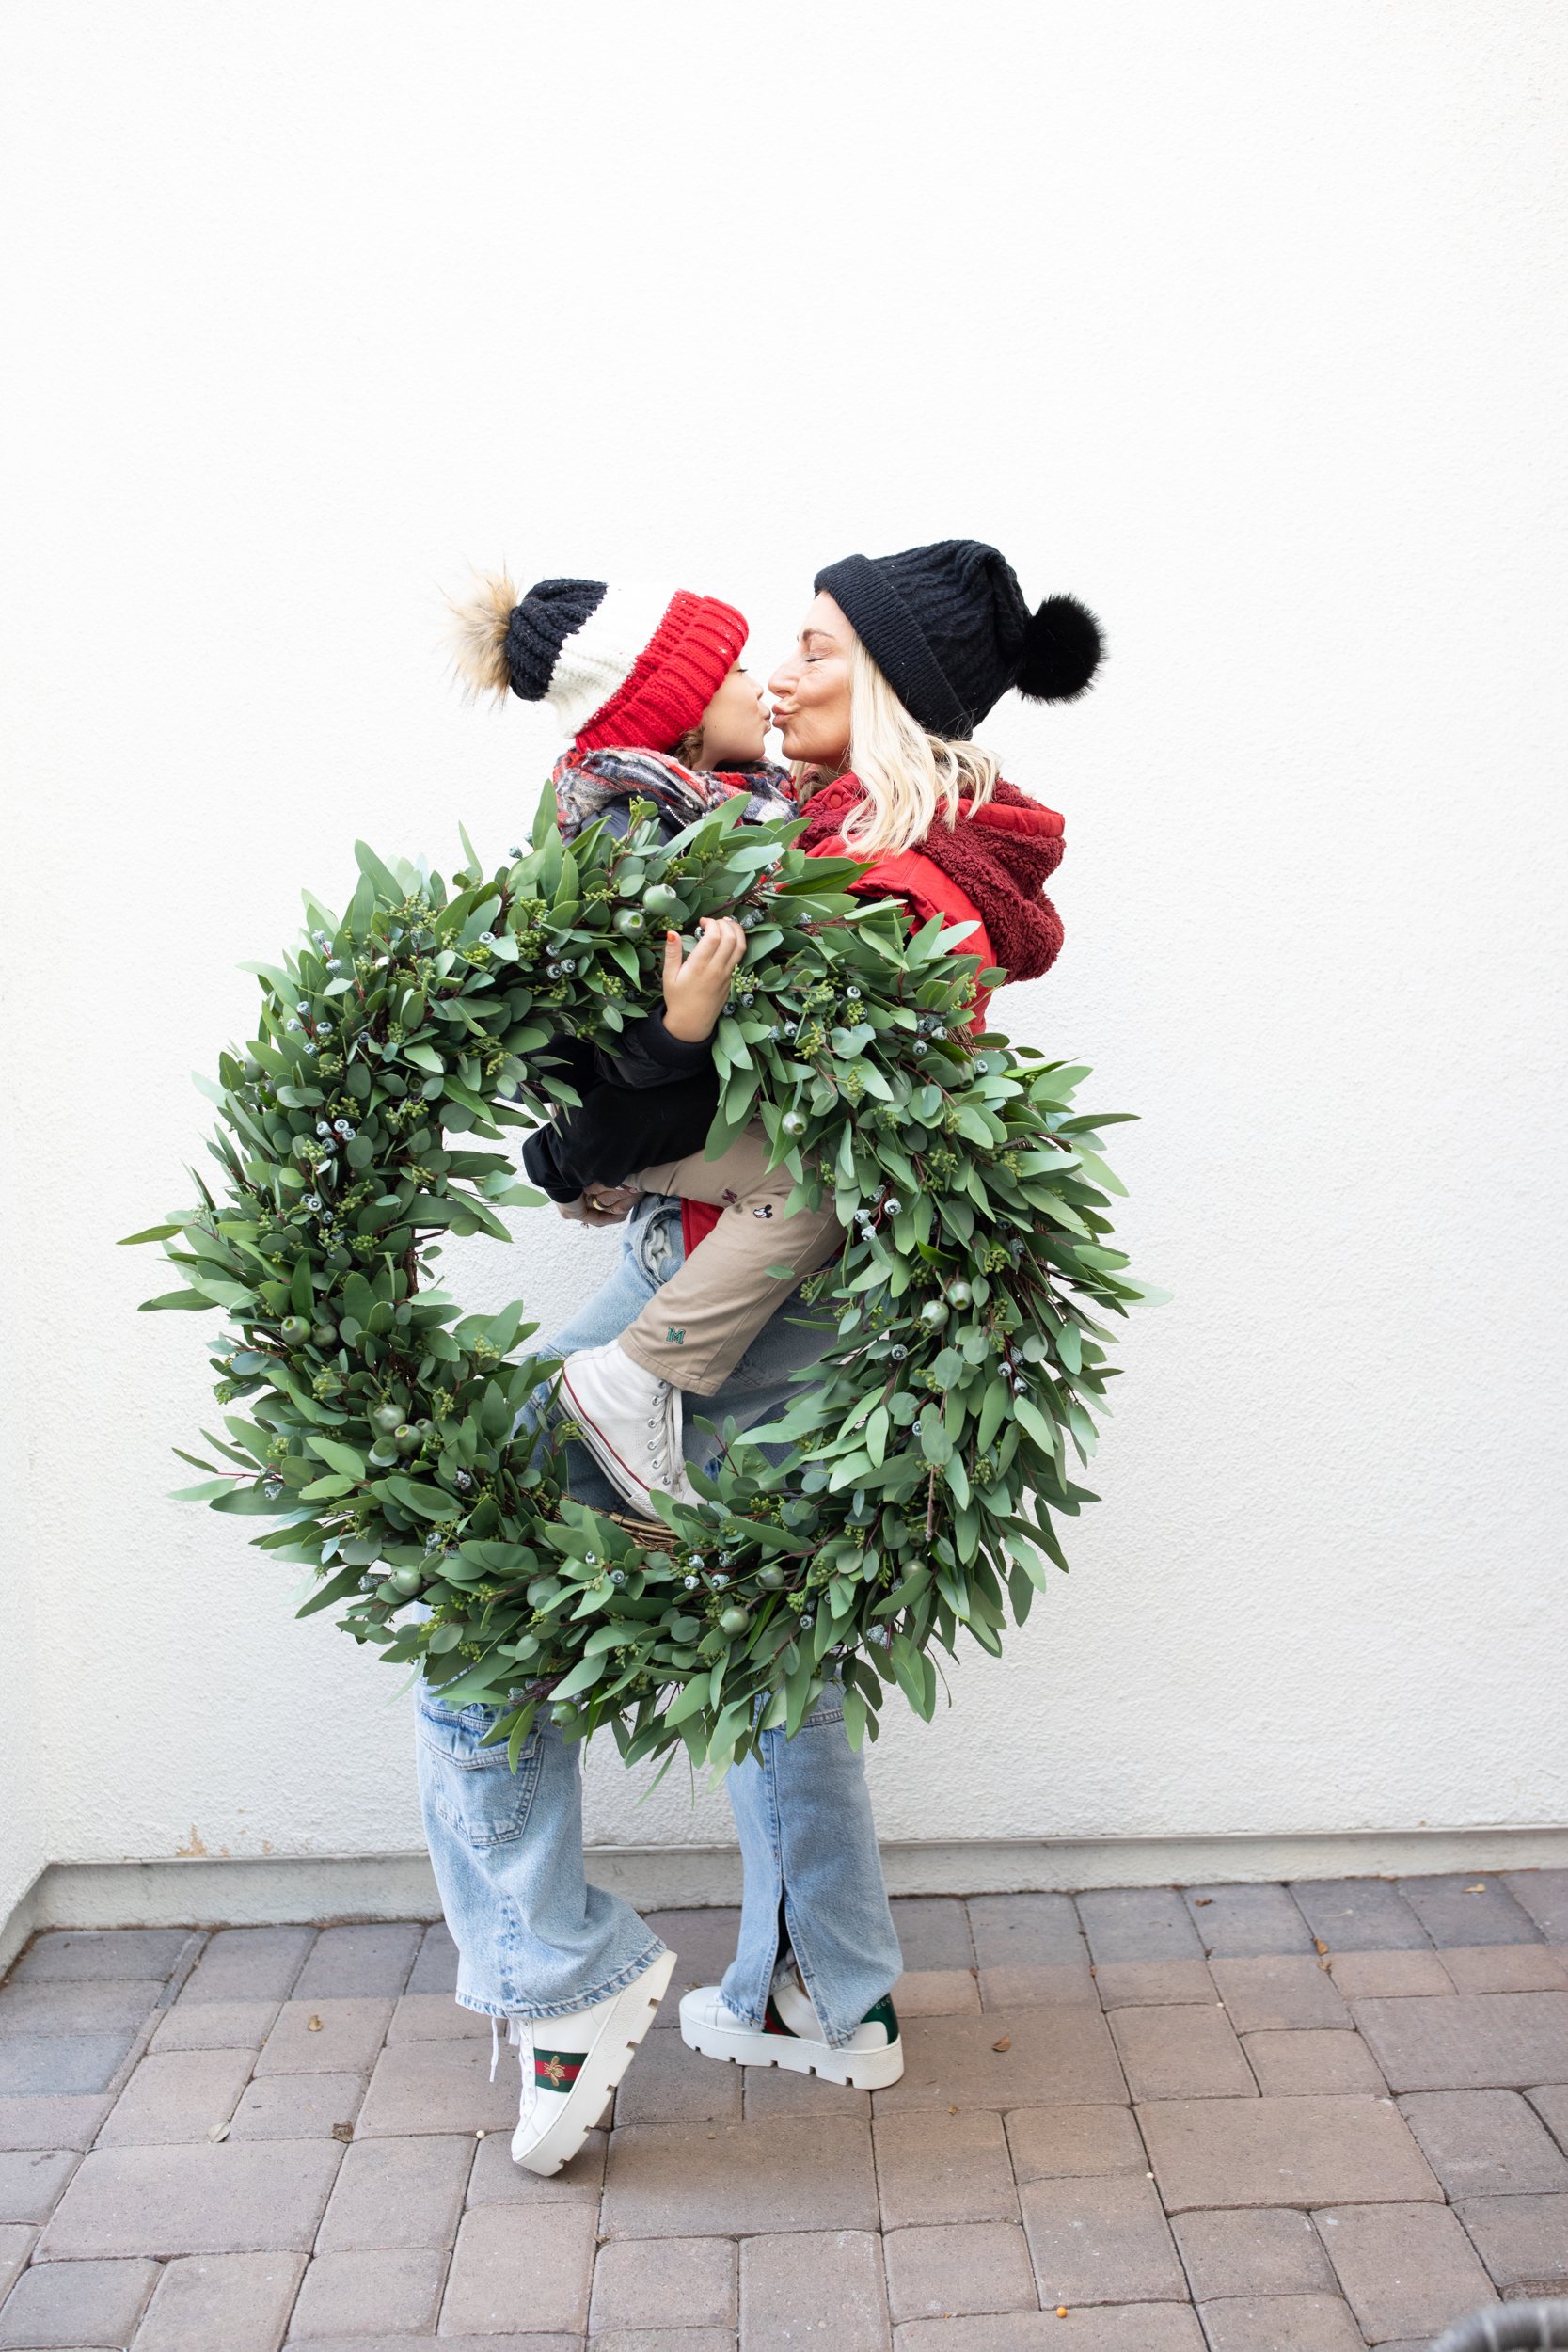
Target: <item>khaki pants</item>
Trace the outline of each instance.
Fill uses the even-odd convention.
[[[711,1396],[721,1385],[752,1340],[798,1281],[839,1253],[845,1233],[828,1195],[819,1210],[784,1214],[795,1180],[785,1165],[765,1173],[768,1143],[760,1122],[748,1127],[718,1160],[705,1160],[700,1153],[643,1168],[628,1181],[641,1189],[719,1205],[725,1212],[696,1251],[620,1335],[620,1346],[641,1367],[682,1390]],[[786,1275],[769,1275],[772,1265],[786,1266]]]

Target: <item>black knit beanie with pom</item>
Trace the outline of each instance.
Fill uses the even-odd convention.
[[[1054,596],[1031,613],[1013,570],[995,548],[978,542],[950,539],[878,559],[850,555],[818,572],[814,588],[833,597],[906,708],[929,734],[964,739],[1012,687],[1030,699],[1073,700],[1089,686],[1102,653],[1101,632],[1092,612],[1071,596]]]

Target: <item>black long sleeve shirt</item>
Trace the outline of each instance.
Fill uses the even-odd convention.
[[[562,1109],[552,1122],[530,1135],[522,1149],[527,1177],[555,1201],[575,1201],[591,1183],[612,1186],[641,1168],[689,1155],[702,1148],[718,1105],[720,1087],[711,1054],[711,1039],[691,1043],[673,1037],[657,1008],[627,1029],[614,1049],[564,1039],[553,1048],[561,1070],[583,1098],[580,1109]]]

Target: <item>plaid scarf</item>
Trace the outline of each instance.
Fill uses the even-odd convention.
[[[568,841],[611,808],[638,797],[655,803],[663,839],[670,840],[690,823],[740,793],[747,797],[741,821],[757,824],[799,815],[788,772],[765,762],[728,771],[691,771],[666,755],[644,750],[615,748],[562,755],[552,773],[561,833]]]

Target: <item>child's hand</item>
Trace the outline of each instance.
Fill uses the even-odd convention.
[[[672,1035],[682,1041],[696,1042],[707,1040],[728,997],[730,978],[743,959],[749,936],[736,918],[705,918],[698,924],[699,941],[689,957],[684,955],[680,935],[671,930],[666,932],[663,979],[665,1025]]]

